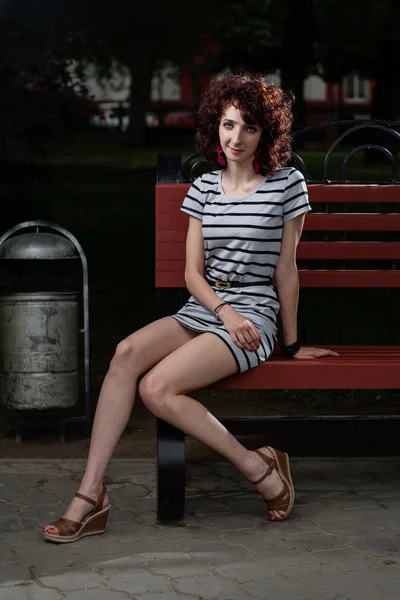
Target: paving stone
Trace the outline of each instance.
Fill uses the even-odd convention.
[[[329,503],[332,507],[338,505],[346,511],[357,510],[363,508],[367,508],[379,510],[381,508],[380,504],[369,495],[359,494],[361,495],[350,494],[346,495],[340,496],[335,499],[331,499]]]
[[[398,496],[394,496],[392,497],[387,497],[377,500],[377,503],[380,507],[389,509],[393,509],[399,512],[400,508],[400,497]]]
[[[324,564],[307,564],[302,566],[280,567],[280,574],[283,579],[294,582],[300,582],[310,585],[325,585],[334,582],[349,581],[350,577],[348,573],[338,568],[334,565]]]
[[[49,524],[57,519],[62,515],[63,511],[61,507],[53,503],[51,504],[44,504],[40,507],[36,507],[24,506],[20,508],[19,513],[20,517],[27,520],[31,519],[37,523],[40,523],[43,527],[45,524]]]
[[[229,513],[224,514],[210,515],[204,515],[199,519],[199,523],[202,527],[214,529],[218,527],[218,531],[222,533],[226,531],[242,529],[251,529],[258,525],[259,520],[248,515],[240,515],[239,517],[235,514]]]
[[[398,554],[400,551],[400,535],[395,538],[391,538],[383,534],[376,534],[372,536],[358,537],[352,539],[349,546],[360,551],[369,552],[378,556],[381,556],[393,554]]]
[[[379,586],[364,584],[361,580],[356,583],[347,582],[331,583],[329,585],[317,586],[313,586],[312,590],[316,595],[319,600],[386,600],[381,594]],[[392,596],[389,600],[394,600],[396,596]]]
[[[148,569],[155,574],[165,575],[172,578],[177,578],[200,575],[207,574],[210,572],[210,565],[204,560],[204,556],[196,558],[184,553],[174,552],[165,552],[157,554],[144,556]]]
[[[48,587],[56,588],[67,591],[82,590],[91,588],[100,587],[102,583],[102,576],[86,568],[84,572],[80,572],[75,569],[66,573],[59,573],[52,575],[39,578],[38,580],[43,586]]]
[[[383,563],[381,565],[362,570],[349,572],[349,581],[354,582],[360,581],[360,575],[363,582],[373,584],[373,585],[388,581],[397,582],[400,584],[400,567],[396,565],[387,565]]]
[[[135,513],[131,511],[118,509],[116,506],[113,506],[108,518],[107,525],[108,529],[113,526],[119,523],[125,523],[125,529],[129,529],[130,527],[134,527],[138,525],[138,520]]]
[[[121,554],[124,550],[122,542],[114,536],[107,533],[102,535],[88,536],[77,542],[65,544],[63,546],[63,550],[68,558],[72,558],[77,555],[86,555],[107,554],[107,553],[116,555]]]
[[[156,593],[173,591],[172,585],[168,577],[147,572],[142,569],[137,569],[133,570],[123,570],[108,577],[105,583],[113,590],[120,591],[124,591],[132,595],[137,597],[145,593]]]
[[[283,544],[285,543],[283,532],[278,524],[272,524],[272,523],[262,528],[254,528],[240,529],[239,527],[235,530],[225,531],[221,537],[222,540],[234,545],[240,545],[250,550],[267,546],[272,546]]]
[[[45,589],[32,582],[26,585],[22,585],[14,587],[0,587],[0,600],[61,600],[62,597],[60,593],[56,590]]]
[[[229,514],[232,509],[232,502],[229,506],[228,501],[224,502],[218,501],[212,502],[212,506],[205,506],[204,499],[199,497],[194,498],[186,497],[186,511],[189,513],[196,513],[197,516],[210,515],[217,515],[223,513]]]
[[[152,539],[163,539],[162,531],[161,528],[155,525],[146,526],[139,523],[134,523],[128,526],[124,523],[114,523],[109,525],[109,521],[107,524],[107,531],[106,535],[110,534],[117,537],[122,543],[133,542],[137,540]]]
[[[244,591],[252,597],[258,600],[269,598],[276,600],[313,600],[317,600],[317,598],[312,592],[309,587],[300,582],[293,583],[295,582],[284,581],[281,579],[277,579],[273,580],[266,580],[263,582],[256,582],[243,584]]]
[[[348,486],[340,480],[336,481],[332,481],[320,478],[322,479],[311,479],[302,481],[298,484],[298,488],[301,492],[306,491],[312,490],[317,493],[342,490],[343,491],[348,491]]]
[[[124,551],[130,555],[140,555],[147,558],[155,554],[159,554],[173,552],[179,552],[182,548],[180,542],[167,541],[158,537],[153,537],[155,538],[138,540],[127,542],[125,541],[123,545]]]
[[[346,517],[345,511],[339,506],[332,507],[326,503],[317,503],[313,504],[297,506],[295,503],[293,510],[293,516],[301,519],[305,519],[320,522],[320,521],[336,519],[340,520]]]
[[[69,566],[74,566],[80,563],[82,559],[80,556],[72,558],[65,553],[63,546],[43,542],[40,538],[37,543],[40,550],[24,552],[18,556],[18,560],[21,566],[29,568],[41,573],[53,570],[65,570],[66,565]]]
[[[379,527],[383,527],[384,528],[388,526],[390,527],[393,523],[399,521],[399,515],[398,511],[390,510],[385,508],[381,508],[380,510],[368,508],[360,508],[360,509],[351,513],[352,517],[361,522],[372,522]]]
[[[2,546],[15,550],[22,553],[28,551],[38,549],[38,543],[43,542],[43,538],[38,531],[31,530],[29,531],[24,531],[21,527],[21,531],[14,533],[1,534],[1,542]]]
[[[398,581],[386,581],[384,582],[379,582],[379,586],[374,586],[374,589],[379,593],[382,600],[393,600],[398,598],[400,582]]]
[[[374,534],[379,533],[378,526],[373,522],[361,522],[351,518],[344,517],[344,518],[340,520],[328,521],[322,522],[318,524],[318,529],[325,534],[330,534],[339,536],[343,538],[350,539],[354,537],[362,536],[368,534]]]
[[[140,596],[135,595],[135,599],[140,600],[195,600],[201,597],[192,595],[181,594],[174,591],[170,592],[163,592],[160,594],[152,594],[154,593],[146,594],[140,594]],[[95,597],[94,600],[98,600]],[[79,598],[75,600],[80,600]],[[86,600],[86,596],[85,599]],[[236,600],[236,596],[235,599]]]
[[[352,549],[331,550],[323,552],[314,552],[312,553],[319,565],[331,565],[345,571],[360,570],[374,567],[383,566],[385,559],[366,552],[356,552]]]
[[[326,534],[323,532],[317,532],[313,533],[305,533],[294,535],[290,537],[290,543],[294,546],[301,548],[307,551],[319,551],[337,549],[346,547],[346,543],[345,539],[336,535]]]
[[[14,564],[10,565],[8,563],[7,567],[1,566],[0,571],[0,586],[17,586],[23,584],[31,579],[29,568]]]
[[[156,509],[156,502],[155,498],[151,497],[138,497],[134,498],[130,497],[116,497],[115,500],[113,499],[114,504],[121,510],[130,510],[134,514],[139,514],[145,512],[151,511],[155,513]]]
[[[231,600],[235,599],[239,593],[243,595],[243,591],[239,583],[211,574],[209,575],[194,577],[186,577],[179,580],[174,587],[180,592],[191,595],[199,595],[201,599],[209,600],[214,599],[218,600],[222,598]]]
[[[133,505],[137,498],[150,498],[152,497],[148,486],[143,485],[129,485],[131,484],[123,485],[122,487],[117,484],[108,486],[108,490],[113,499],[117,503],[122,499],[127,499],[131,501]]]
[[[24,501],[20,506],[20,508],[26,508],[28,509],[34,507],[41,507],[44,505],[48,505],[51,500],[50,496],[47,494],[42,493],[42,492],[35,488],[30,488],[24,499]],[[26,486],[26,481],[25,484]]]
[[[202,527],[198,524],[194,526],[174,527],[160,526],[159,530],[162,537],[167,540],[180,542],[184,545],[188,543],[192,540],[198,540],[214,542],[220,541],[226,537],[224,534],[217,529],[206,528]]]
[[[0,535],[8,534],[17,533],[25,528],[21,519],[19,515],[15,515],[12,519],[8,516],[2,517],[0,519]]]
[[[3,519],[8,518],[12,519],[16,517],[18,512],[18,507],[14,502],[14,504],[6,502],[5,499],[3,499],[1,495],[1,490],[0,493],[0,519]]]
[[[256,498],[237,502],[230,502],[229,505],[234,515],[243,515],[247,516],[250,515],[254,518],[268,520],[268,510],[266,505],[262,498]]]
[[[206,559],[216,563],[236,561],[240,557],[245,557],[248,553],[247,549],[237,545],[232,545],[222,541],[220,542],[215,542],[205,541],[201,539],[193,539],[186,544],[185,548],[191,556],[196,556],[201,553],[210,558]]]
[[[128,598],[124,592],[118,592],[110,589],[98,588],[94,588],[96,589],[82,590],[70,592],[66,592],[64,596],[66,600],[125,600]]]
[[[0,565],[4,565],[8,563],[15,563],[17,559],[17,556],[15,552],[14,553],[11,549],[0,545]]]
[[[255,561],[241,560],[241,561],[223,565],[214,568],[213,570],[216,574],[226,578],[230,578],[240,583],[256,581],[262,581],[265,579],[274,578],[276,575],[276,567],[272,564],[266,564],[256,563]]]
[[[272,546],[259,548],[259,551],[251,551],[251,558],[260,563],[271,563],[278,566],[295,565],[299,565],[317,563],[317,556],[312,552],[308,551],[288,545],[284,545],[280,546]]]
[[[126,555],[122,555],[115,557],[109,554],[104,555],[93,555],[89,557],[85,557],[78,570],[83,573],[85,569],[98,572],[103,577],[108,577],[116,574],[122,571],[131,570],[139,572],[145,568],[145,561],[139,557],[135,557]]]
[[[399,461],[375,459],[362,460],[306,459],[292,461],[297,493],[296,502],[292,516],[281,523],[270,523],[266,517],[264,503],[251,486],[228,463],[190,464],[187,510],[184,528],[156,524],[155,461],[114,460],[107,474],[107,484],[114,502],[106,534],[59,546],[44,542],[39,530],[40,521],[58,517],[76,489],[85,464],[84,460],[0,461],[0,522],[6,531],[1,535],[0,556],[0,600],[122,600],[242,600],[272,598],[276,600],[395,600],[400,586],[400,550]],[[338,573],[347,581],[335,582]]]

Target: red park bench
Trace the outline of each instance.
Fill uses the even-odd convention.
[[[330,290],[334,288],[391,289],[400,288],[400,213],[400,184],[330,183],[310,183],[308,187],[312,212],[306,216],[303,236],[298,248],[299,273],[301,289],[315,288]],[[256,368],[227,378],[213,385],[213,389],[251,390],[348,389],[400,389],[400,345],[386,345],[328,345],[340,353],[339,357],[300,361],[286,359],[278,347],[270,359]],[[190,183],[179,183],[180,156],[159,156],[159,172],[156,187],[156,257],[155,282],[163,314],[172,314],[177,309],[176,301],[185,285],[184,274],[185,242],[189,216],[179,210]],[[183,518],[185,503],[185,434],[159,419],[158,424],[158,463],[157,468],[158,518],[163,521],[179,521]],[[233,434],[266,433],[265,423],[275,417],[253,417],[220,419]],[[361,205],[368,210],[359,211]]]

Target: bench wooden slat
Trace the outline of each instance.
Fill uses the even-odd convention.
[[[340,357],[329,357],[310,361],[290,360],[283,357],[281,351],[277,350],[269,360],[256,368],[245,373],[227,378],[210,387],[214,389],[398,389],[400,385],[400,346],[328,346],[340,353]]]
[[[307,186],[309,191],[309,199],[311,203],[318,202],[330,204],[331,203],[344,203],[348,204],[359,203],[365,204],[374,203],[400,203],[400,185],[357,184],[311,184]]]
[[[314,242],[300,242],[297,251],[297,259],[303,259],[330,260],[400,260],[400,242],[324,242],[316,241]]]
[[[306,288],[400,288],[400,270],[377,271],[371,270],[366,271],[340,270],[334,271],[312,270],[303,270],[299,269],[300,286]],[[160,260],[156,262],[156,277],[155,284],[157,288],[185,288],[184,273],[184,260]]]
[[[315,203],[334,204],[341,203],[350,204],[391,203],[396,204],[400,203],[400,186],[396,185],[352,184],[309,184],[308,187],[310,203]],[[156,198],[158,206],[170,202],[176,205],[182,203],[185,195],[190,188],[190,184],[156,184]]]
[[[393,213],[387,214],[361,213],[309,213],[306,217],[304,225],[304,231],[322,231],[341,232],[382,232],[380,231],[393,232],[400,231],[400,214]],[[157,239],[160,232],[167,231],[187,232],[188,215],[184,213],[175,207],[173,207],[173,212],[160,213],[156,214],[156,225]]]
[[[297,251],[297,258],[304,260],[308,259],[325,260],[400,260],[400,242],[321,242],[300,242]],[[185,255],[185,239],[175,239],[182,236],[174,236],[174,242],[161,241],[163,231],[158,238],[156,245],[156,253],[159,258],[163,260],[171,260],[184,259]]]
[[[306,288],[400,288],[400,270],[331,270],[305,270],[299,269],[300,286]]]
[[[400,214],[392,213],[388,214],[358,213],[346,213],[324,214],[320,213],[316,214],[311,213],[306,216],[304,227],[304,231],[332,231],[349,232],[354,231],[365,232],[400,231]]]

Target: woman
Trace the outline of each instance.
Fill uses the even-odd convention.
[[[291,155],[292,97],[259,77],[230,75],[222,79],[214,79],[203,99],[198,117],[197,146],[219,169],[198,178],[191,187],[181,209],[190,215],[186,247],[185,281],[192,295],[188,302],[177,314],[156,321],[129,336],[118,345],[102,388],[96,411],[87,466],[79,490],[61,519],[43,528],[44,538],[57,542],[73,542],[85,536],[104,532],[109,510],[109,499],[103,484],[104,474],[114,449],[129,419],[133,406],[138,376],[144,374],[139,387],[140,397],[151,412],[210,447],[235,465],[265,499],[271,520],[281,520],[289,514],[295,498],[287,454],[269,447],[251,451],[241,445],[203,405],[186,395],[188,391],[202,388],[232,374],[256,367],[270,357],[276,341],[276,318],[280,306],[285,351],[288,357],[307,359],[336,354],[328,350],[301,347],[297,340],[297,310],[299,286],[295,255],[306,212],[310,210],[304,178],[297,170],[285,166]],[[277,295],[272,285],[273,275],[276,283]]]

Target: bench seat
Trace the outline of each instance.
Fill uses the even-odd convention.
[[[255,369],[250,370],[242,374],[232,376],[212,385],[212,389],[353,389],[400,389],[400,346],[334,346],[330,345],[329,348],[339,353],[340,357],[328,357],[316,360],[287,360],[279,348],[275,349],[271,358]],[[317,345],[322,348],[325,346]]]

